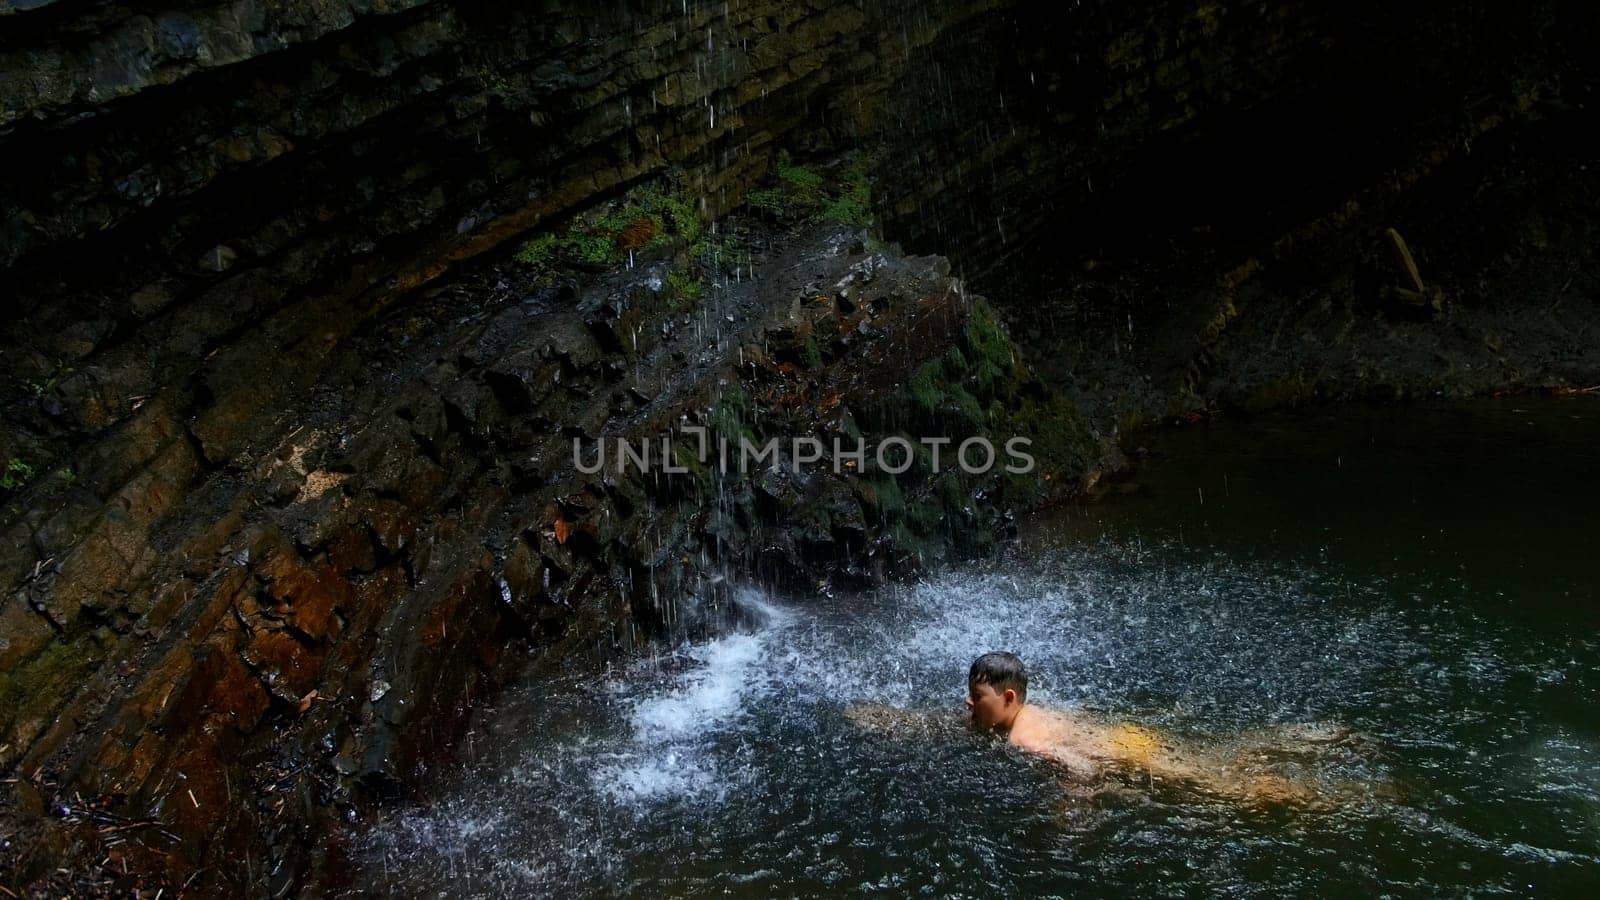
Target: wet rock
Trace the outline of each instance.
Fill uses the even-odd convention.
[[[31,608],[25,594],[16,594],[4,600],[0,610],[0,673],[15,672],[23,660],[33,657],[50,641],[54,633],[43,615]]]
[[[56,394],[60,402],[60,414],[68,417],[80,427],[97,430],[105,427],[128,412],[141,392],[149,389],[148,383],[138,380],[137,373],[131,370],[110,370],[98,367],[90,367],[66,376],[57,387]]]
[[[252,636],[240,651],[241,657],[260,677],[274,696],[286,702],[298,703],[299,699],[315,687],[322,663],[321,654],[287,631],[263,629]]]
[[[265,671],[266,681],[265,687],[261,677],[263,670],[247,668],[245,661],[221,648],[212,650],[200,667],[209,691],[202,705],[209,713],[224,720],[239,733],[251,732],[270,707],[269,691],[273,681],[272,670]],[[284,694],[273,691],[281,699],[285,699]]]
[[[328,564],[337,572],[347,575],[372,572],[377,566],[377,557],[372,536],[365,526],[359,523],[342,526],[326,543]]]
[[[389,555],[397,555],[406,549],[417,533],[417,524],[406,506],[393,501],[378,499],[369,502],[361,519],[366,522],[378,546]]]
[[[331,569],[308,565],[299,561],[292,552],[286,549],[274,554],[257,568],[257,576],[265,580],[270,596],[280,603],[287,623],[293,626],[298,633],[315,642],[337,639],[340,627],[335,611],[350,606],[351,592],[347,582]]]
[[[217,273],[225,272],[232,268],[238,257],[237,251],[225,245],[217,245],[201,256],[196,262],[196,266],[200,269],[208,272]]]
[[[71,361],[81,360],[93,353],[114,331],[115,323],[107,318],[77,322],[55,336],[53,343],[56,352]]]
[[[45,811],[46,805],[42,794],[37,787],[25,780],[18,780],[12,787],[13,797],[12,801],[16,812],[24,816],[42,816]]]
[[[526,412],[537,408],[555,387],[555,367],[546,363],[531,351],[524,352],[500,364],[486,374],[485,378],[498,400],[512,412]]]

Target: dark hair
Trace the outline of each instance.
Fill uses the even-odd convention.
[[[979,657],[973,662],[969,671],[969,688],[981,684],[990,684],[998,691],[1009,689],[1015,690],[1018,700],[1025,703],[1027,690],[1027,674],[1022,660],[1015,654],[1008,652],[990,652]]]

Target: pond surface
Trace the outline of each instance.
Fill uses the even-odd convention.
[[[1211,423],[1153,437],[1132,491],[1033,521],[1009,558],[865,596],[773,598],[747,591],[737,631],[650,659],[611,679],[532,684],[503,697],[470,740],[471,765],[442,777],[428,807],[396,810],[368,834],[361,856],[373,888],[410,896],[923,894],[943,896],[1132,894],[1600,895],[1600,401],[1583,398],[1337,410],[1314,417]],[[927,709],[959,705],[969,660],[988,649],[1013,649],[1029,661],[1031,700],[1142,723],[1200,742],[1279,723],[1338,723],[1366,736],[1358,752],[1333,752],[1313,764],[1315,778],[1367,786],[1329,809],[1250,808],[1180,787],[1125,786],[1086,799],[1049,766],[967,732],[936,737],[865,733],[840,716],[856,700]]]

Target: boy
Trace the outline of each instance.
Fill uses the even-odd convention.
[[[1279,775],[1245,770],[1239,759],[1209,755],[1194,748],[1183,747],[1149,729],[1126,724],[1107,724],[1079,714],[1027,704],[1027,674],[1021,658],[1009,652],[991,652],[978,657],[969,668],[967,705],[974,728],[1005,736],[1012,745],[1056,762],[1076,777],[1095,779],[1111,774],[1134,775],[1147,782],[1173,781],[1248,802],[1307,803],[1317,799],[1317,792],[1308,784],[1292,781]],[[1276,749],[1294,751],[1279,739]],[[1296,739],[1305,744],[1314,743],[1303,737]]]
[[[1342,730],[1291,733],[1281,730],[1270,731],[1253,742],[1239,740],[1224,754],[1183,746],[1151,730],[1133,725],[1105,723],[1085,714],[1050,709],[1026,703],[1028,675],[1021,659],[1012,653],[994,652],[980,656],[970,665],[966,703],[973,728],[1002,736],[1020,749],[1044,757],[1063,767],[1075,780],[1096,781],[1115,775],[1152,785],[1158,781],[1176,782],[1248,803],[1309,803],[1320,798],[1313,786],[1271,773],[1250,770],[1244,758],[1315,752],[1318,746],[1344,737]],[[859,704],[846,712],[858,725],[901,730],[915,719],[906,712]]]

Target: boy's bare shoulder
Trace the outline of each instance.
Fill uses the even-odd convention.
[[[1029,704],[1024,711],[1024,716],[1014,726],[1014,732],[1019,732],[1030,740],[1051,743],[1058,743],[1096,730],[1096,723],[1088,716],[1073,711]]]
[[[1030,705],[1028,718],[1014,726],[1009,741],[1020,749],[1046,758],[1062,766],[1071,774],[1091,777],[1097,770],[1093,723],[1078,713]]]

